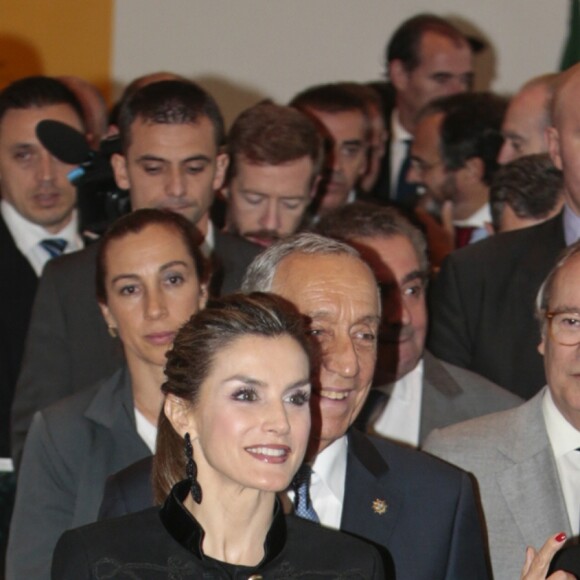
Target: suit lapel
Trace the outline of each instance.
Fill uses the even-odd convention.
[[[348,436],[348,447],[345,492],[341,525],[341,530],[386,546],[404,506],[405,492],[395,484],[389,476],[389,468],[385,460],[367,437],[352,428]]]
[[[85,412],[85,417],[95,423],[90,453],[83,465],[79,466],[80,472],[77,498],[73,525],[81,525],[96,518],[94,511],[100,505],[107,476],[150,454],[149,449],[137,433],[135,424],[131,385],[128,370],[124,367],[103,383]]]
[[[422,395],[420,429],[420,442],[434,429],[465,420],[465,415],[452,402],[454,398],[459,396],[463,393],[463,389],[437,359],[427,351],[424,352],[424,360],[423,391]]]
[[[513,437],[507,438],[504,446],[498,449],[514,462],[513,466],[497,474],[498,485],[509,509],[517,525],[527,542],[532,539],[537,547],[545,542],[545,530],[562,530],[562,523],[565,522],[565,533],[571,534],[568,517],[555,461],[546,430],[542,410],[542,401],[546,389],[542,389],[528,404],[523,406],[513,425]]]

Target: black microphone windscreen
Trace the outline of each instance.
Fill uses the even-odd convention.
[[[64,123],[53,120],[43,120],[38,123],[36,127],[36,135],[43,146],[55,157],[64,163],[73,164],[80,164],[89,161],[92,156],[92,152],[84,135],[72,127]]]

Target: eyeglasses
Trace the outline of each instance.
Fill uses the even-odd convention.
[[[557,312],[547,312],[544,317],[548,320],[549,332],[551,336],[558,344],[566,346],[574,346],[580,344],[580,312]]]

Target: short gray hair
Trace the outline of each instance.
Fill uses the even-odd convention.
[[[558,261],[549,273],[539,289],[536,299],[536,316],[540,323],[543,335],[545,331],[546,312],[548,312],[549,306],[553,291],[555,279],[560,270],[572,259],[580,254],[580,241],[577,242],[568,247],[562,252]]]
[[[301,233],[281,240],[271,246],[253,260],[247,271],[242,284],[242,291],[246,293],[255,292],[267,292],[271,291],[274,278],[278,268],[283,259],[293,254],[320,255],[346,255],[361,259],[358,251],[345,243],[312,233]]]

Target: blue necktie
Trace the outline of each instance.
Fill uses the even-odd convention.
[[[398,205],[410,208],[414,206],[417,199],[417,184],[409,182],[407,179],[407,175],[411,165],[411,157],[410,152],[412,141],[411,139],[406,139],[405,142],[407,148],[405,157],[401,165],[395,193],[395,200]]]
[[[307,464],[303,464],[295,476],[292,485],[295,493],[294,504],[294,512],[298,517],[318,523],[320,522],[315,510],[310,499],[309,488],[312,471],[311,467]]]
[[[50,238],[50,239],[41,240],[40,244],[44,249],[49,254],[51,259],[61,256],[66,248],[67,244],[68,244],[67,240],[60,238]]]

